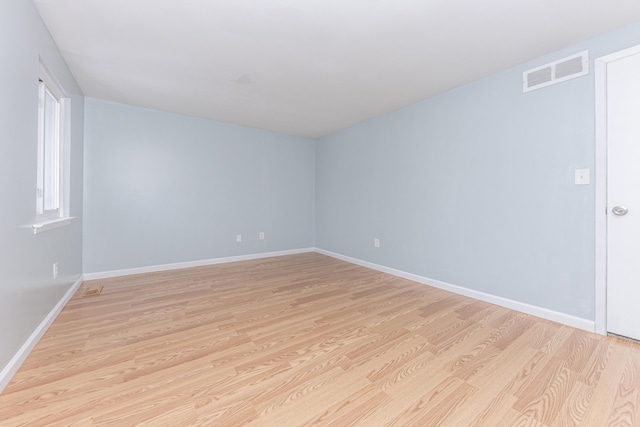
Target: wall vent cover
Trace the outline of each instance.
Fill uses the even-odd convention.
[[[527,92],[545,87],[585,75],[589,73],[589,60],[588,51],[584,51],[574,55],[570,56],[536,68],[528,70],[523,73],[523,92]]]

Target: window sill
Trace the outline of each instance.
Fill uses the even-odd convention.
[[[75,217],[64,217],[62,218],[58,218],[40,221],[33,224],[32,227],[35,235],[52,229],[61,227],[70,224],[72,219]]]

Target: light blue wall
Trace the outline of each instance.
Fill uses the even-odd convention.
[[[640,43],[640,25],[633,25],[462,87],[404,109],[318,140],[316,166],[316,244],[320,248],[415,274],[591,320],[594,320],[594,186],[573,185],[575,168],[594,168],[594,74],[526,94],[522,93],[522,71],[588,48],[592,59]],[[381,247],[374,250],[373,239],[380,238]]]
[[[2,205],[0,216],[0,370],[4,368],[50,311],[80,275],[82,266],[82,167],[84,99],[31,1],[17,0],[2,0],[0,4],[0,124],[0,198]],[[34,235],[31,227],[35,219],[35,207],[39,57],[71,97],[71,139],[70,214],[76,218],[71,225]],[[54,261],[59,263],[59,278],[53,281],[52,268]]]
[[[307,139],[86,98],[84,273],[101,272],[215,258],[313,247],[314,179],[314,141]],[[258,240],[259,231],[264,231],[266,240]],[[236,234],[242,234],[242,243],[236,243]]]

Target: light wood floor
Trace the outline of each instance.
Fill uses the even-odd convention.
[[[0,426],[116,425],[291,426],[305,425],[416,426],[640,426],[640,346],[613,338],[606,338],[311,253],[301,255],[86,282],[50,328],[0,398]],[[105,285],[101,296],[81,297],[86,286]]]

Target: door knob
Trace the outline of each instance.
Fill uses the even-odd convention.
[[[627,214],[628,212],[628,208],[624,206],[617,206],[612,209],[612,213],[618,216],[623,216]]]

